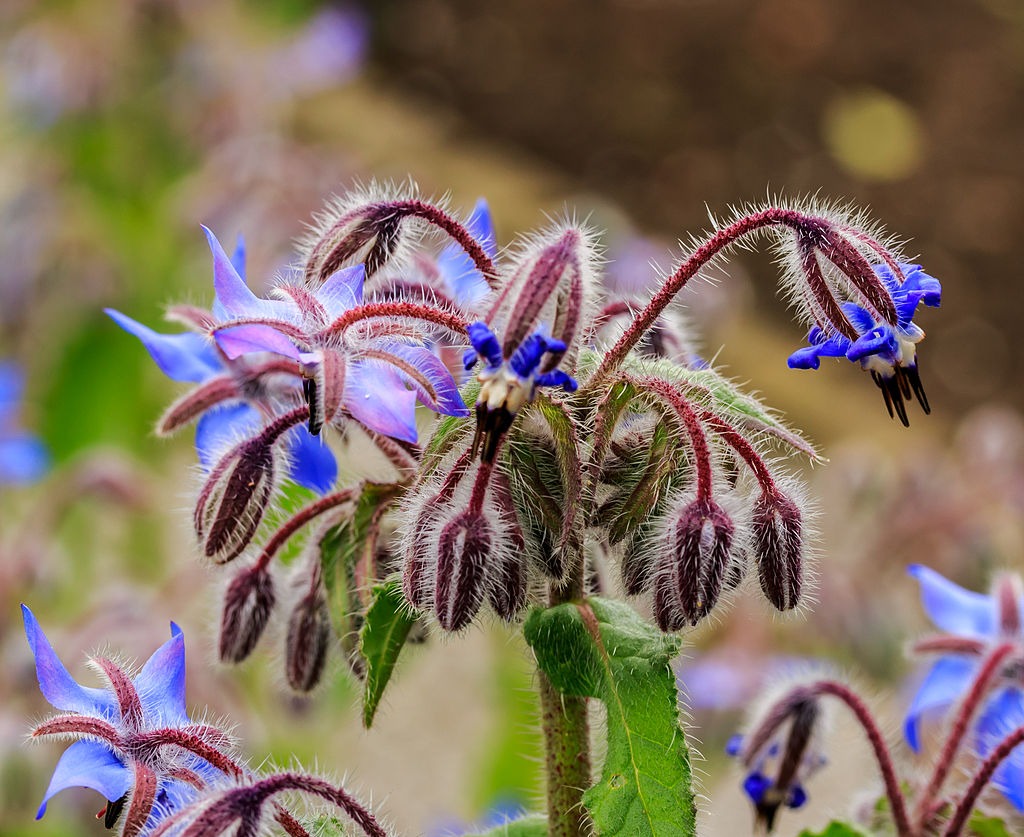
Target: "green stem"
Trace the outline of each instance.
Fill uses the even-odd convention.
[[[541,705],[541,718],[545,747],[546,785],[549,832],[550,837],[582,837],[591,833],[589,818],[582,802],[583,794],[592,784],[591,775],[587,699],[563,694],[553,686],[545,674],[538,669]],[[582,599],[584,571],[582,556],[577,555],[570,569],[568,582],[562,585],[554,583],[550,584],[549,603],[551,607],[570,601]]]

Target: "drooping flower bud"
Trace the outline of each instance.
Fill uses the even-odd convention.
[[[483,515],[467,510],[458,515],[444,526],[440,535],[435,587],[435,612],[441,626],[448,631],[457,631],[469,624],[481,606],[486,591],[484,582],[493,541],[493,533]]]
[[[695,500],[684,506],[671,520],[656,563],[655,594],[655,614],[662,629],[667,631],[676,630],[686,623],[694,625],[709,612],[719,598],[730,561],[735,526],[727,513],[710,498]]]
[[[403,223],[409,213],[398,211],[394,202],[386,200],[359,201],[360,195],[353,200],[332,208],[324,216],[320,231],[309,253],[304,271],[307,280],[321,282],[343,267],[360,263],[365,265],[366,275],[370,276],[391,260],[403,242]]]
[[[796,607],[800,602],[803,580],[803,552],[802,519],[799,507],[789,498],[777,491],[767,492],[762,493],[754,505],[751,521],[754,547],[760,585],[766,597],[777,610],[785,611]]]
[[[226,453],[209,472],[197,501],[194,516],[194,527],[205,555],[218,563],[226,563],[239,555],[251,541],[273,496],[278,471],[271,437],[265,432],[238,445]]]
[[[324,669],[331,636],[331,625],[325,596],[321,584],[317,584],[296,603],[289,619],[285,651],[285,666],[288,683],[295,690],[303,693],[311,691],[319,682]]]
[[[225,594],[219,643],[219,657],[223,662],[238,663],[247,658],[261,638],[276,602],[272,577],[265,567],[258,565],[241,570],[231,582]]]

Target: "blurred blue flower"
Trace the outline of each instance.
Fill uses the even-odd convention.
[[[16,419],[24,387],[24,376],[19,367],[11,362],[0,362],[0,484],[29,482],[37,479],[45,473],[49,465],[49,456],[45,447],[37,437],[20,429],[17,424]]]
[[[972,684],[984,657],[997,643],[1009,641],[1021,644],[1024,634],[1021,618],[1024,613],[1024,601],[1018,576],[1006,574],[996,579],[994,592],[988,595],[966,590],[925,566],[912,565],[907,570],[920,583],[922,603],[931,621],[946,634],[929,643],[936,648],[949,647],[933,664],[915,696],[904,723],[905,736],[913,751],[921,750],[920,725],[923,716],[948,709],[959,702]],[[975,723],[974,733],[978,755],[983,758],[1008,734],[1024,723],[1024,691],[1019,680],[1004,678],[993,689]],[[1024,811],[1024,752],[1019,749],[997,769],[993,782],[1018,809]]]
[[[203,384],[218,376],[239,377],[240,383],[238,397],[206,410],[198,421],[195,438],[198,457],[204,468],[209,469],[228,445],[262,427],[261,413],[244,399],[247,368],[244,363],[227,361],[212,341],[198,333],[161,334],[113,309],[104,310],[123,329],[139,339],[163,373],[173,380],[198,384]],[[290,478],[298,484],[322,494],[332,489],[337,478],[337,463],[329,447],[302,426],[287,431],[286,440]],[[236,305],[248,304],[251,309],[261,303],[280,306],[287,303],[258,300],[244,283],[245,249],[241,240],[232,257],[230,274],[221,266],[216,270],[221,258],[228,262],[218,242],[210,235],[215,260],[215,288],[217,292],[214,313],[224,308],[223,298]]]
[[[491,292],[486,280],[473,261],[461,246],[453,242],[445,246],[437,257],[438,273],[456,301],[462,305],[472,308]],[[480,198],[466,222],[465,227],[493,261],[497,256],[497,239],[489,207],[485,199]]]
[[[56,654],[29,607],[21,605],[27,639],[35,659],[36,673],[42,695],[57,709],[64,713],[38,725],[35,735],[78,736],[59,759],[36,818],[44,816],[49,799],[68,787],[84,787],[100,792],[117,811],[134,784],[138,762],[156,776],[152,811],[146,824],[147,831],[162,817],[197,798],[197,787],[181,778],[190,776],[205,784],[220,774],[208,762],[188,753],[177,757],[158,756],[154,745],[160,738],[151,740],[148,758],[141,743],[169,728],[188,730],[189,720],[185,704],[185,672],[184,639],[180,628],[171,623],[171,639],[157,650],[128,685],[128,677],[110,661],[96,661],[98,667],[108,675],[108,688],[84,687],[73,679]],[[100,726],[90,723],[90,718],[105,722]]]
[[[461,820],[453,819],[429,830],[428,837],[457,837],[472,833],[482,833],[506,824],[522,817],[527,813],[521,802],[514,798],[501,798],[492,804],[480,820],[471,824]]]
[[[742,784],[743,790],[758,811],[768,811],[769,826],[773,823],[775,809],[782,805],[792,809],[798,809],[806,803],[808,797],[803,784],[812,774],[826,765],[827,760],[823,752],[813,747],[808,747],[803,753],[792,782],[784,789],[776,788],[776,778],[779,773],[783,744],[780,734],[753,756]],[[726,753],[730,756],[736,758],[741,756],[744,740],[740,733],[731,737],[726,746]]]

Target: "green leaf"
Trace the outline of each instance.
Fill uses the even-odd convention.
[[[363,723],[366,728],[370,727],[384,691],[417,616],[410,608],[402,593],[400,578],[394,577],[374,588],[372,602],[367,611],[360,635],[360,649],[366,665],[366,671],[363,701]]]
[[[689,755],[679,720],[676,683],[669,661],[679,652],[680,640],[646,623],[627,605],[594,597],[583,603],[571,603],[530,613],[523,631],[537,658],[538,665],[557,689],[569,695],[598,698],[607,706],[608,751],[600,780],[583,795],[598,835],[640,837],[694,835],[696,826]]]
[[[321,568],[328,595],[328,606],[335,632],[352,668],[357,674],[361,674],[363,666],[357,642],[364,612],[368,604],[368,586],[374,579],[374,570],[376,539],[373,534],[379,514],[396,495],[397,485],[366,482],[361,488],[351,515],[330,529],[320,541]]]
[[[525,816],[490,829],[485,832],[478,832],[466,835],[466,837],[547,837],[548,832],[546,816],[538,814]]]
[[[1004,820],[1000,818],[986,815],[976,810],[970,818],[968,825],[968,833],[977,837],[1010,837],[1010,832]]]
[[[847,823],[839,821],[832,821],[823,831],[817,832],[813,832],[810,830],[805,830],[800,833],[799,837],[867,837],[862,831]]]

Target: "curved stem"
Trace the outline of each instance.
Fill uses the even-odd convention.
[[[960,835],[981,793],[990,781],[998,768],[1024,740],[1024,726],[1017,728],[1001,741],[989,755],[973,778],[950,820],[944,833],[945,837],[956,837]]]
[[[932,806],[952,768],[957,754],[975,714],[990,691],[1008,655],[1014,651],[1014,644],[1006,642],[998,646],[985,658],[957,712],[954,722],[946,738],[940,755],[936,761],[934,770],[916,805],[914,819],[919,828],[923,829]]]
[[[400,302],[373,302],[361,305],[344,313],[316,335],[317,340],[339,334],[356,323],[376,318],[400,317],[416,319],[440,326],[464,337],[467,323],[461,316],[427,305],[398,301]]]
[[[299,529],[318,516],[351,500],[353,495],[352,489],[346,489],[323,496],[300,510],[277,529],[265,545],[256,563],[256,569],[264,569],[280,549]]]

